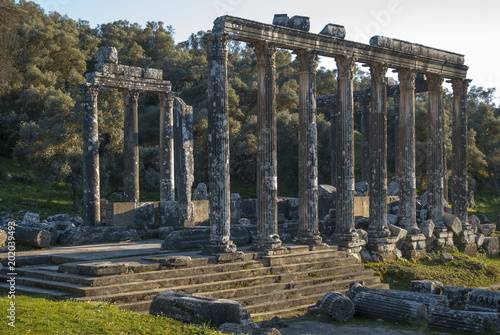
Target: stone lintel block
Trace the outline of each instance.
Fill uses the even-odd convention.
[[[106,63],[110,63],[117,64],[118,62],[118,53],[116,48],[115,47],[107,46],[103,46],[105,47],[100,47],[96,53],[95,52],[94,56],[97,62],[102,64]]]
[[[150,68],[144,68],[143,71],[142,77],[144,78],[162,80],[163,78],[163,70]]]
[[[304,31],[309,31],[310,27],[310,18],[305,16],[302,16],[296,15],[292,17],[288,20],[288,22],[287,27]]]
[[[120,64],[109,63],[101,64],[97,63],[96,66],[95,70],[104,73],[102,74],[115,75],[123,75],[125,66]]]
[[[346,31],[344,26],[330,23],[328,23],[319,34],[321,34],[336,37],[341,39],[345,39]]]
[[[124,70],[123,75],[129,77],[134,77],[138,78],[142,77],[142,71],[143,69],[139,67],[129,66],[124,66]]]
[[[288,25],[289,18],[287,14],[275,14],[273,20],[272,24],[280,26],[287,27]]]

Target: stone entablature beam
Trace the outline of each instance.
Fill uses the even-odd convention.
[[[468,67],[464,65],[464,59],[463,55],[409,43],[416,46],[409,50],[398,47],[388,48],[392,45],[386,43],[381,46],[370,45],[346,40],[332,36],[310,33],[305,31],[228,16],[221,16],[214,21],[213,33],[225,33],[238,35],[234,39],[252,43],[263,41],[270,43],[276,43],[279,47],[296,51],[302,49],[313,51],[320,56],[334,57],[348,55],[356,58],[359,62],[370,63],[383,63],[392,68],[411,68],[418,72],[443,74],[446,78],[465,78]],[[417,47],[420,51],[416,53]]]

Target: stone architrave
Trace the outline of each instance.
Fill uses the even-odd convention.
[[[398,127],[399,131],[398,175],[398,181],[400,185],[399,195],[400,199],[400,216],[399,220],[400,226],[408,230],[412,230],[417,227],[416,220],[416,185],[415,162],[415,71],[403,68],[398,70],[398,75],[400,84],[400,106],[399,123]]]
[[[275,64],[276,46],[273,44],[268,44],[263,42],[253,44],[257,60],[258,82],[257,107],[257,123],[258,127],[257,134],[257,236],[253,244],[253,249],[266,251],[275,249],[280,247],[281,243],[278,233],[277,181],[277,139],[276,116],[276,103]]]
[[[202,253],[209,254],[236,252],[236,246],[230,239],[230,194],[229,155],[229,122],[228,95],[227,60],[229,34],[212,34],[207,35],[206,39],[207,45],[207,55],[209,79],[208,84],[208,127],[209,131],[208,138],[209,155],[208,159],[209,171],[210,213],[209,221],[211,228],[209,241],[202,249]]]
[[[123,153],[124,165],[124,202],[139,202],[139,157],[138,134],[138,100],[140,92],[139,90],[134,89],[132,90],[122,90],[124,105],[124,149]]]
[[[299,232],[296,242],[300,244],[317,245],[322,244],[322,239],[319,232],[318,221],[318,171],[317,148],[316,107],[316,69],[318,62],[318,54],[305,50],[296,50],[299,69],[299,138],[298,151],[299,159],[298,165],[299,210]]]
[[[98,85],[84,84],[81,87],[81,92],[83,99],[83,175],[84,193],[83,198],[84,210],[84,224],[90,226],[100,222],[100,189],[99,166],[99,158],[98,117],[97,100],[99,89]]]
[[[174,155],[173,107],[173,103],[175,95],[171,92],[160,92],[158,93],[160,100],[160,201],[175,201]]]
[[[467,220],[467,142],[467,121],[466,102],[469,80],[461,79],[452,79],[453,97],[452,153],[452,212],[461,220],[462,224],[466,224]]]
[[[428,85],[429,89],[428,100],[428,123],[427,158],[427,179],[428,209],[429,219],[436,223],[441,223],[443,214],[443,196],[444,189],[443,170],[444,156],[443,158],[444,136],[443,130],[444,118],[442,88],[443,76],[434,74],[427,74]]]
[[[366,100],[361,102],[361,145],[362,165],[361,169],[362,175],[362,181],[366,181],[370,185],[370,126],[370,100]]]
[[[182,228],[194,225],[194,208],[191,191],[194,180],[193,131],[193,108],[185,104],[182,99],[176,97],[173,104],[174,120],[174,137],[175,165],[174,169],[175,173],[175,182],[177,187],[179,219],[178,228]]]

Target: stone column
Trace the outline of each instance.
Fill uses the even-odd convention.
[[[362,181],[366,181],[370,185],[370,124],[370,100],[366,100],[361,102],[361,138],[362,170]]]
[[[369,237],[369,249],[383,255],[383,259],[395,259],[397,253],[395,244],[397,239],[391,238],[391,234],[387,224],[387,108],[386,104],[387,88],[385,77],[387,70],[387,65],[375,63],[370,65],[371,81],[371,106],[369,138],[369,166],[370,176],[369,203],[370,223],[368,231]]]
[[[428,218],[432,219],[435,224],[441,224],[443,213],[443,192],[444,188],[443,179],[443,167],[444,159],[443,155],[444,139],[444,115],[442,89],[443,76],[436,74],[427,74],[428,86],[428,129],[427,134],[428,138],[427,143],[427,183],[428,205]]]
[[[97,85],[84,84],[80,86],[83,100],[83,177],[84,193],[83,197],[84,211],[84,225],[91,226],[100,222],[100,190],[99,167],[99,148],[98,117],[97,100],[99,89]]]
[[[276,104],[275,63],[276,45],[261,42],[253,44],[257,60],[258,80],[257,109],[257,217],[257,237],[252,245],[255,250],[268,251],[279,249],[281,242],[278,235],[277,184],[277,139],[276,116]]]
[[[416,187],[415,164],[415,71],[408,69],[398,69],[400,92],[399,135],[398,170],[399,193],[400,201],[400,210],[399,225],[408,230],[412,230],[416,228]]]
[[[394,117],[395,121],[394,136],[394,170],[396,177],[396,182],[400,183],[398,179],[399,173],[399,125],[400,103],[400,94],[398,91],[398,94],[393,97],[394,101],[394,110],[395,114]]]
[[[173,121],[173,103],[175,95],[173,92],[162,92],[158,93],[160,100],[160,201],[175,201],[174,155],[174,144]]]
[[[355,66],[356,58],[350,57],[338,56],[336,60],[338,72],[338,101],[337,108],[338,110],[336,128],[337,132],[336,149],[336,164],[337,168],[336,185],[337,189],[336,200],[336,229],[333,236],[334,242],[338,244],[340,249],[355,253],[359,252],[366,241],[360,240],[355,228],[354,215],[354,149],[354,132],[353,109],[353,73]]]
[[[336,179],[337,175],[336,168],[336,139],[337,135],[336,130],[336,123],[338,112],[337,104],[333,104],[329,106],[330,116],[330,120],[331,124],[330,133],[330,148],[331,160],[330,158],[331,166],[331,185],[336,187]]]
[[[209,155],[208,159],[209,171],[210,213],[209,219],[211,228],[208,244],[201,249],[204,254],[212,254],[236,252],[236,247],[230,239],[230,185],[229,162],[229,120],[228,97],[227,58],[229,36],[225,34],[208,34],[206,38],[207,46],[208,78],[208,104],[209,108],[208,115],[208,137]]]
[[[299,233],[296,240],[298,244],[318,245],[322,245],[322,239],[319,233],[318,224],[318,178],[316,108],[316,69],[318,62],[318,57],[315,53],[305,50],[297,50],[297,58],[299,69],[299,131],[298,150],[299,160],[298,164],[299,212]]]
[[[193,134],[193,108],[185,104],[182,99],[176,97],[174,100],[174,140],[175,160],[175,179],[177,187],[178,203],[179,228],[189,227],[194,225],[194,206],[192,200],[191,191],[194,178]]]
[[[140,90],[122,90],[124,102],[124,149],[123,153],[124,163],[124,201],[129,202],[139,202],[139,157],[138,134],[138,101]]]
[[[461,221],[464,226],[467,221],[467,170],[467,117],[466,106],[467,92],[469,81],[462,79],[452,79],[452,86],[454,95],[453,102],[452,151],[452,211]]]

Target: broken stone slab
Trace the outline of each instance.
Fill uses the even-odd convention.
[[[486,320],[485,316],[481,316],[481,313],[472,312],[439,308],[433,308],[429,310],[428,317],[428,324],[433,327],[445,329],[449,329],[461,331],[468,333],[472,332],[475,333],[481,333],[485,330]]]
[[[410,287],[411,292],[416,292],[441,295],[442,291],[442,286],[443,286],[442,282],[433,280],[412,280],[410,286],[411,284],[411,289]]]
[[[451,261],[453,260],[453,256],[445,252],[441,252],[440,256],[440,260],[445,264],[446,264]]]
[[[417,325],[427,321],[427,309],[425,304],[391,297],[373,294],[365,292],[361,292],[356,294],[353,300],[355,307],[356,315],[366,316],[378,319],[388,320],[400,323],[407,323],[413,325]]]
[[[199,183],[195,189],[193,193],[193,200],[208,200],[208,194],[207,185],[204,183]]]
[[[169,317],[186,322],[192,322],[196,319],[209,319],[214,327],[219,327],[225,323],[232,323],[256,327],[257,325],[252,321],[249,311],[243,303],[231,300],[223,299],[217,299],[196,295],[179,292],[167,291],[156,296],[153,300],[150,306],[149,313],[153,315],[164,316]]]
[[[475,243],[476,243],[478,248],[479,248],[484,244],[485,236],[482,234],[476,233],[475,236]]]
[[[319,34],[331,36],[336,37],[341,39],[345,39],[346,33],[345,27],[344,26],[330,23],[323,28]]]
[[[131,267],[141,265],[136,262],[117,262],[105,261],[103,262],[84,263],[76,265],[76,271],[78,274],[85,275],[97,276],[114,275],[119,274],[128,273]]]
[[[405,244],[407,235],[408,235],[408,231],[392,224],[389,224],[388,227],[390,231],[392,236],[396,238],[396,246],[398,249],[402,249],[403,245]]]
[[[332,186],[333,185],[322,184],[318,186],[318,198],[330,198],[335,196],[336,192],[336,187]]]
[[[474,226],[477,226],[481,224],[481,222],[477,216],[475,215],[473,215],[468,218],[469,223]]]
[[[281,335],[281,333],[278,329],[274,328],[263,328],[256,326],[244,325],[232,323],[224,323],[217,329],[224,334],[231,334],[238,335],[242,334],[249,335]]]
[[[481,224],[477,226],[477,232],[483,234],[485,237],[490,236],[493,234],[496,229],[496,225],[494,224],[490,224],[484,223],[486,224]]]
[[[393,181],[387,186],[387,195],[390,196],[398,196],[399,194],[399,185],[397,182]]]
[[[474,289],[468,294],[465,307],[466,311],[494,312],[500,312],[500,292],[491,290],[478,289]]]
[[[22,220],[22,224],[36,223],[40,223],[40,214],[38,213],[26,212]]]
[[[498,237],[485,237],[483,247],[489,257],[497,257],[499,254],[499,241]]]
[[[435,226],[434,222],[430,219],[428,220],[426,220],[420,223],[418,226],[422,234],[428,239],[432,238]]]
[[[453,232],[454,235],[458,236],[459,234],[462,230],[462,224],[459,218],[456,216],[452,214],[447,213],[443,213],[443,222],[448,229],[449,231]]]
[[[328,314],[333,317],[334,320],[339,321],[346,321],[350,320],[354,316],[355,310],[354,303],[348,298],[338,292],[327,292],[321,300],[320,309]]]

